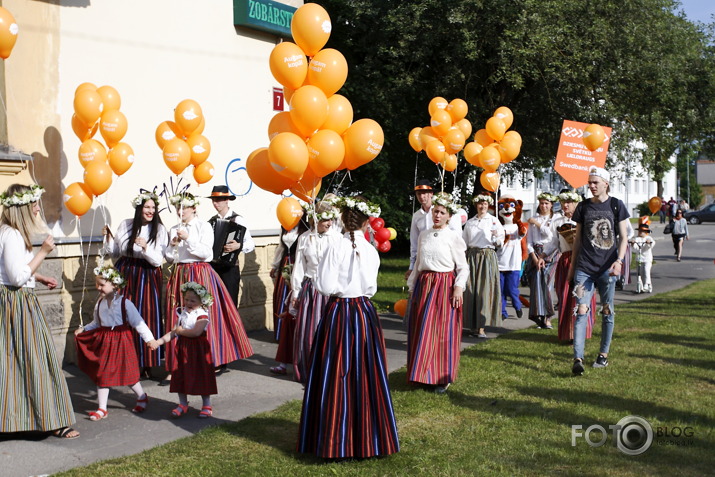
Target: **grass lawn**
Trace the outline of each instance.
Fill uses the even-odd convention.
[[[689,476],[713,475],[715,464],[715,328],[713,324],[715,280],[699,282],[684,289],[618,307],[609,367],[602,369],[587,368],[583,377],[571,377],[571,348],[557,343],[555,334],[533,329],[514,332],[472,347],[463,353],[458,380],[444,396],[408,386],[404,367],[390,376],[402,451],[390,457],[357,461],[329,462],[295,453],[300,401],[289,402],[274,411],[254,416],[237,423],[207,429],[196,435],[132,456],[76,469],[60,475],[144,476],[149,475],[186,476],[302,476],[306,475],[375,476],[569,475],[606,476],[680,475]],[[602,447],[591,447],[580,437],[572,447],[572,426],[613,425],[628,415],[642,416],[650,422],[655,432],[687,430],[688,437],[665,438],[656,435],[650,449],[635,457],[618,451],[611,433]],[[596,355],[600,332],[586,343],[587,365]],[[592,433],[591,440],[598,441],[601,433]],[[389,302],[398,295],[387,295],[383,301]],[[390,294],[400,292],[392,284]]]

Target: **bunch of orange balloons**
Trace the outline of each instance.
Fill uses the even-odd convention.
[[[307,3],[297,9],[292,19],[291,30],[295,43],[283,42],[275,46],[269,57],[270,69],[275,79],[284,86],[285,97],[291,110],[277,113],[268,125],[269,146],[255,150],[247,158],[246,169],[251,180],[260,188],[278,194],[288,190],[303,201],[312,202],[320,190],[323,177],[337,170],[348,169],[353,170],[373,160],[380,152],[384,143],[384,133],[379,124],[371,119],[363,119],[353,122],[353,108],[346,97],[336,94],[347,80],[348,66],[344,56],[337,50],[324,47],[328,40],[332,26],[329,16],[323,7],[314,3]]]
[[[514,119],[511,110],[507,107],[503,106],[496,109],[492,117],[487,120],[484,128],[477,131],[474,136],[474,141],[465,145],[464,150],[465,159],[471,164],[483,169],[480,178],[480,184],[487,190],[495,193],[498,188],[500,181],[499,166],[510,162],[518,157],[522,143],[522,139],[519,133],[515,131],[509,131]]]
[[[19,28],[11,12],[0,6],[0,58],[5,59],[9,58],[17,39]]]
[[[185,99],[178,104],[174,111],[174,121],[164,121],[159,124],[155,133],[155,139],[162,152],[164,161],[167,166],[174,174],[179,175],[190,165],[194,167],[193,176],[198,184],[202,184],[211,180],[215,173],[214,167],[207,159],[211,150],[210,142],[203,134],[205,126],[205,119],[200,105],[192,99]]]
[[[456,98],[449,102],[444,97],[435,97],[430,101],[428,108],[430,116],[430,125],[422,128],[418,127],[414,128],[410,131],[408,139],[411,146],[417,153],[424,150],[431,161],[439,165],[446,171],[454,171],[457,166],[457,155],[465,146],[466,138],[470,136],[472,131],[472,126],[466,118],[468,111],[468,105],[464,100]]]
[[[79,148],[78,157],[81,164],[84,169],[83,182],[74,183],[65,189],[64,203],[68,210],[78,216],[84,215],[91,207],[93,198],[106,192],[112,184],[113,173],[119,176],[127,172],[134,162],[134,152],[127,143],[121,142],[127,132],[128,124],[125,115],[120,111],[121,99],[116,89],[107,85],[99,87],[91,83],[83,83],[75,90],[74,103],[74,113],[71,121],[72,129],[82,143]],[[98,130],[107,146],[93,138]]]

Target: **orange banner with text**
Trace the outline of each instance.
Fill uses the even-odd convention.
[[[604,167],[611,136],[612,128],[604,127],[605,139],[602,146],[595,151],[590,151],[584,144],[582,138],[584,129],[590,124],[567,120],[564,120],[561,132],[554,168],[558,174],[574,188],[580,187],[587,184],[589,168],[593,166]]]

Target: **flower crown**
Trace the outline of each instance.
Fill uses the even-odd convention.
[[[451,194],[443,192],[439,192],[433,196],[432,200],[433,204],[442,206],[446,208],[452,215],[458,212],[459,208],[459,204],[454,203]]]
[[[126,281],[119,271],[114,268],[110,266],[106,266],[102,267],[95,267],[94,272],[95,276],[100,277],[112,283],[115,287],[120,288],[124,287],[126,285]]]
[[[0,200],[5,208],[6,207],[26,205],[30,203],[37,202],[45,191],[44,187],[34,184],[29,186],[29,190],[27,190],[22,193],[17,192],[8,196],[6,192],[0,195]]]
[[[483,194],[481,194],[474,197],[473,202],[475,204],[479,202],[486,202],[491,205],[495,204],[494,203],[494,199],[489,195]]]
[[[567,202],[569,201],[576,202],[580,202],[582,199],[581,195],[577,193],[574,191],[564,191],[566,192],[561,192],[558,196],[559,200],[563,202]]]
[[[308,218],[316,217],[318,221],[331,220],[337,219],[339,216],[338,210],[333,207],[329,209],[319,213],[316,212],[312,204],[307,204],[303,206],[305,213]],[[332,202],[325,202],[328,203],[332,205]]]
[[[157,206],[159,202],[159,196],[153,191],[140,191],[139,195],[136,196],[131,202],[133,207],[137,207],[143,204],[145,201],[150,199],[154,201]]]
[[[192,282],[187,282],[181,285],[181,290],[183,294],[188,290],[192,290],[200,298],[202,305],[207,306],[211,306],[214,300],[212,295],[209,293],[205,287],[195,282],[191,281]]]
[[[188,193],[182,193],[173,195],[169,198],[169,202],[176,207],[176,206],[187,207],[196,207],[199,203],[198,198]]]
[[[381,209],[379,205],[371,202],[351,197],[341,197],[335,203],[335,205],[340,208],[347,208],[358,211],[361,213],[370,217],[379,217],[381,213]]]
[[[558,200],[558,198],[552,194],[548,192],[541,192],[537,197],[538,200],[547,200],[551,202],[554,202]]]

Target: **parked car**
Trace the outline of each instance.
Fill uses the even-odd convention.
[[[699,224],[703,222],[715,222],[715,203],[707,205],[696,211],[685,212],[683,216],[690,224]]]

